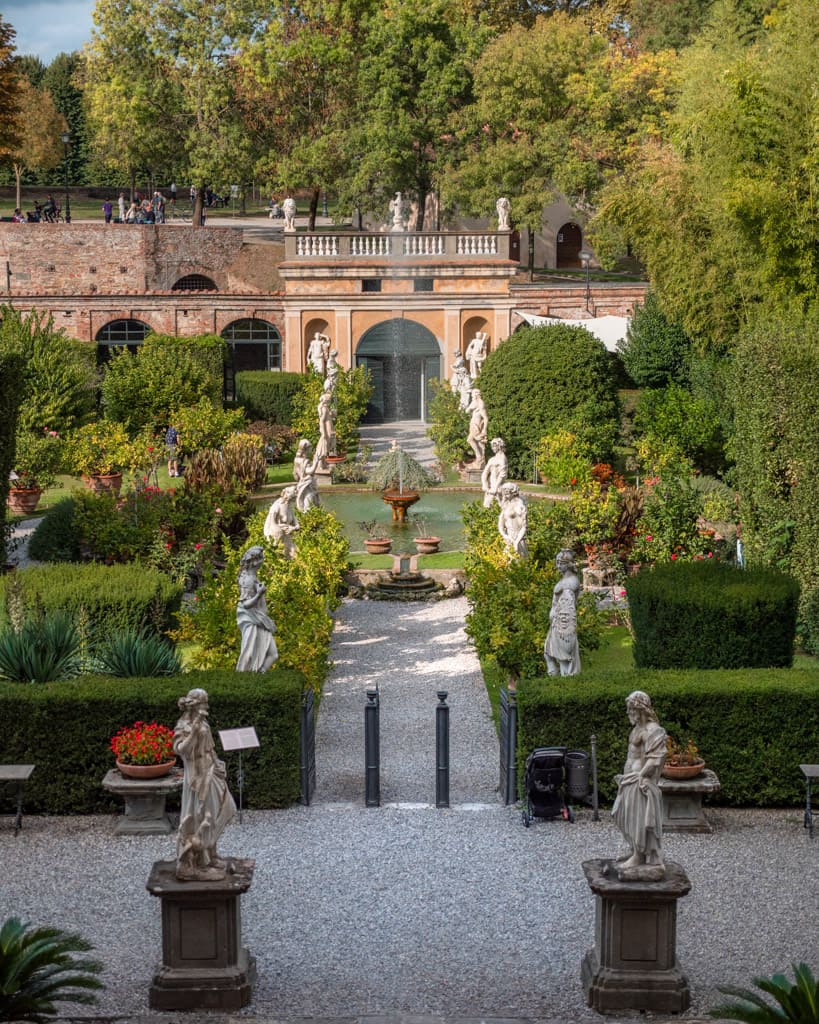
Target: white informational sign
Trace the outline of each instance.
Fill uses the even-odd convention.
[[[219,730],[218,734],[223,748],[226,751],[256,748],[260,746],[258,738],[254,727],[245,727],[228,730]]]
[[[239,194],[239,185],[234,184],[230,186],[230,193],[232,198],[238,198]]]

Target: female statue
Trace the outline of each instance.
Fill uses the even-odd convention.
[[[505,443],[500,437],[492,439],[490,445],[493,455],[487,462],[482,473],[481,483],[484,494],[483,504],[485,508],[491,508],[498,497],[499,488],[506,480],[508,473],[508,463],[505,451]]]
[[[311,507],[320,505],[316,475],[318,464],[318,456],[314,457],[311,462],[312,446],[308,439],[302,439],[299,443],[293,465],[293,473],[296,484],[296,496],[295,501],[297,510],[303,512]]]
[[[257,572],[263,561],[263,548],[257,545],[249,548],[242,557],[238,576],[239,596],[237,607],[237,624],[241,633],[241,648],[236,671],[267,672],[277,659],[278,654],[274,636],[276,632],[275,624],[268,614],[265,595],[266,587],[257,579]]]
[[[300,528],[294,513],[297,489],[294,485],[284,488],[279,497],[270,506],[265,522],[263,530],[265,537],[275,543],[281,543],[285,558],[293,558],[295,554],[295,547],[292,534]]]
[[[518,485],[512,482],[506,482],[499,488],[498,497],[501,509],[498,521],[498,531],[512,554],[522,558],[528,557],[528,547],[526,537],[528,522],[528,513],[525,499],[520,495]]]
[[[471,415],[467,440],[474,453],[474,459],[471,468],[477,470],[483,470],[485,463],[485,446],[487,438],[487,432],[488,418],[486,408],[478,388],[473,388],[469,405],[467,410]]]
[[[554,587],[552,604],[550,612],[550,626],[544,646],[544,654],[549,675],[573,676],[580,673],[581,666],[577,633],[577,597],[581,586],[576,571],[573,552],[569,549],[563,549],[556,555],[555,564],[562,577]]]
[[[335,430],[336,410],[332,386],[328,387],[329,380],[327,380],[321,394],[318,406],[319,439],[315,453],[321,462],[327,455],[335,455],[336,449],[336,439]]]

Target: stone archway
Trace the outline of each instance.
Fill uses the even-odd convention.
[[[579,255],[583,244],[583,237],[581,228],[573,222],[564,224],[558,231],[556,243],[556,268],[579,268],[581,263]]]
[[[394,318],[369,328],[359,340],[355,355],[357,366],[366,366],[371,372],[374,390],[367,412],[366,421],[371,423],[426,419],[429,399],[429,380],[441,377],[441,346],[433,333],[417,322],[402,318]]]

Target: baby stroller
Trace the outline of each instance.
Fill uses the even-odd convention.
[[[525,765],[524,782],[526,806],[522,813],[523,824],[528,828],[534,818],[551,818],[560,817],[573,823],[574,815],[565,798],[565,747],[536,748],[528,757]]]

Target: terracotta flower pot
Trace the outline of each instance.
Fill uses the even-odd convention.
[[[36,509],[42,493],[42,489],[38,487],[33,488],[13,488],[9,490],[7,501],[8,506],[11,511],[18,514],[23,513],[31,513]]]
[[[388,554],[391,549],[391,538],[367,538],[364,542],[367,552],[371,554]]]
[[[693,764],[671,764],[667,763],[663,766],[662,775],[667,778],[673,780],[685,780],[693,778],[700,774],[705,766],[705,761],[701,759]]]
[[[169,774],[176,764],[176,759],[159,764],[139,765],[124,764],[116,760],[116,766],[122,775],[132,778],[139,779],[147,779],[158,778]]]
[[[439,549],[440,541],[440,537],[418,537],[414,539],[417,552],[422,555],[437,553]]]
[[[123,478],[123,474],[121,473],[94,475],[84,478],[87,487],[91,490],[97,493],[104,492],[112,492],[119,494],[122,486]]]

